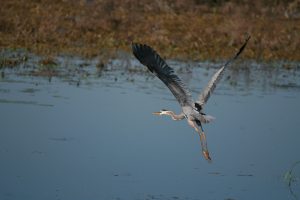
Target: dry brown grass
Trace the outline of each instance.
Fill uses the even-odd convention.
[[[33,52],[40,54],[53,55],[61,53],[70,53],[85,56],[96,56],[108,52],[113,53],[118,50],[130,51],[130,45],[131,41],[146,43],[154,47],[163,55],[174,58],[193,59],[227,58],[238,48],[247,34],[251,34],[252,38],[245,52],[244,57],[254,59],[272,60],[276,59],[285,60],[300,60],[300,0],[286,1],[256,1],[244,0],[242,4],[237,1],[172,0],[121,0],[117,1],[103,0],[4,0],[0,0],[0,48],[26,48]]]

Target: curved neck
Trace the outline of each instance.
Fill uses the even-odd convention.
[[[181,120],[185,118],[185,117],[184,113],[178,114],[180,115],[176,115],[173,111],[164,111],[162,114],[168,115],[172,117],[173,120]]]

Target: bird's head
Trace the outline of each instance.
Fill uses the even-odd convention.
[[[154,115],[169,115],[170,113],[169,114],[170,111],[163,109],[157,112],[153,112]]]

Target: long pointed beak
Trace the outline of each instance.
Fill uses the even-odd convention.
[[[158,112],[154,112],[151,114],[157,115],[161,115],[161,112],[159,110]]]

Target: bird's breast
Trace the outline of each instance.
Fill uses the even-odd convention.
[[[187,107],[183,107],[182,110],[186,117],[193,119],[197,119],[199,118],[201,114],[194,108],[189,106],[185,106]]]
[[[189,106],[185,106],[181,108],[183,109],[182,110],[184,114],[188,116],[192,114],[193,112],[193,108]]]

